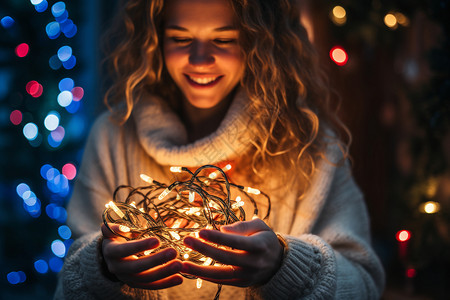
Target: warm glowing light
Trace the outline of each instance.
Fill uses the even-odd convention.
[[[211,179],[216,179],[217,177],[217,172],[215,171],[211,173],[210,173],[208,177]]]
[[[247,188],[244,188],[244,191],[251,194],[258,195],[261,193],[258,189],[253,188],[249,187],[245,187]]]
[[[404,14],[400,13],[395,13],[395,17],[396,17],[398,23],[403,26],[409,26],[409,20]]]
[[[200,289],[202,285],[202,279],[198,278],[197,279],[196,285],[197,289]]]
[[[145,174],[140,174],[140,178],[144,181],[150,184],[153,183],[153,178],[152,178],[149,176]]]
[[[397,24],[397,20],[396,16],[390,13],[389,13],[385,15],[384,20],[385,25],[389,27],[390,28],[396,28]]]
[[[194,202],[195,198],[195,193],[193,191],[189,191],[189,202],[192,203]]]
[[[22,58],[23,57],[27,56],[29,52],[29,45],[25,43],[21,43],[16,47],[15,52],[17,56]]]
[[[168,189],[170,188],[166,188],[159,196],[158,199],[161,200],[165,198],[165,197],[172,191]]]
[[[337,65],[342,66],[346,64],[348,60],[348,56],[346,52],[343,48],[336,46],[331,49],[329,55],[330,53],[330,57]]]
[[[170,166],[170,171],[174,173],[178,173],[182,172],[182,167],[176,166],[172,166],[171,168]]]
[[[124,225],[120,225],[119,228],[120,231],[124,233],[127,233],[131,231],[129,227]]]
[[[341,6],[335,6],[332,11],[333,15],[337,18],[341,19],[346,17],[346,10]]]
[[[398,232],[397,233],[396,237],[399,242],[405,242],[409,240],[411,236],[410,232],[406,230],[402,230]]]
[[[227,164],[223,169],[225,172],[230,170],[232,168],[231,164]]]
[[[117,207],[113,201],[110,201],[109,203],[105,205],[107,208],[111,208],[120,218],[124,218],[125,216],[123,212]]]
[[[436,213],[440,211],[440,204],[437,202],[431,201],[427,201],[429,202],[423,203],[420,207],[420,211],[424,213],[431,214]]]
[[[184,259],[188,259],[189,258],[189,254],[187,253],[186,252],[183,256]]]

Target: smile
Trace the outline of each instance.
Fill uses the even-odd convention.
[[[196,86],[209,87],[214,85],[224,76],[212,76],[206,77],[208,76],[197,77],[193,75],[190,75],[184,74],[190,84]]]

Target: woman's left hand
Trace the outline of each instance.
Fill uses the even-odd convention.
[[[222,266],[205,266],[197,265],[191,262],[183,262],[182,273],[190,274],[214,283],[244,287],[266,283],[277,271],[281,264],[283,253],[283,248],[279,242],[277,236],[265,222],[258,218],[251,221],[244,221],[221,227],[220,231],[214,230],[201,230],[198,235],[204,240],[208,242],[228,247],[233,249],[226,249],[218,248],[193,237],[187,237],[183,240],[186,246],[211,258],[223,264]]]

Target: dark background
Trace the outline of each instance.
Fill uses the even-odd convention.
[[[449,224],[450,202],[450,161],[449,48],[448,33],[449,1],[386,1],[376,0],[308,1],[301,1],[303,20],[320,55],[324,70],[329,74],[331,85],[341,97],[340,116],[349,127],[353,136],[351,151],[354,175],[365,195],[371,219],[373,244],[383,263],[387,276],[387,286],[383,299],[445,299],[449,292],[450,228]],[[77,26],[77,34],[69,38],[63,34],[52,40],[46,33],[46,25],[57,20],[50,10],[57,1],[49,1],[47,10],[38,13],[31,1],[4,0],[0,5],[0,19],[10,15],[15,21],[11,28],[0,25],[0,299],[49,299],[54,291],[57,273],[64,256],[56,245],[70,246],[71,240],[64,226],[64,209],[70,196],[73,180],[66,180],[66,187],[41,175],[42,166],[48,164],[60,172],[66,163],[79,166],[85,139],[94,118],[103,109],[102,96],[105,78],[100,65],[99,39],[115,10],[116,1],[68,1],[64,4],[70,18]],[[72,78],[76,86],[85,89],[77,110],[71,112],[57,103],[59,81],[64,78]],[[60,146],[53,147],[46,141],[51,132],[44,127],[44,119],[50,110],[60,113],[60,124],[66,131]],[[49,67],[49,60],[63,45],[69,45],[78,61],[72,69]],[[35,195],[40,205],[31,209],[16,189],[24,182]],[[339,66],[330,59],[329,50],[338,45],[344,48],[349,58],[345,65]],[[383,20],[387,13],[403,14],[408,22],[389,29]],[[25,139],[23,128],[30,121],[37,125],[40,135],[35,141]],[[340,25],[333,22],[331,11],[338,4],[346,9],[346,22]],[[43,95],[33,98],[26,90],[26,84],[33,79],[43,86]],[[425,214],[419,209],[427,200],[440,203],[440,210],[433,214]],[[31,49],[25,57],[18,57],[14,51],[20,43],[27,43]],[[399,242],[395,237],[400,230],[408,230],[411,235],[407,242]],[[22,121],[16,125],[9,119],[14,110],[22,112]]]

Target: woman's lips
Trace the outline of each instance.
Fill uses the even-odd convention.
[[[199,88],[208,88],[216,85],[223,77],[223,75],[218,75],[220,76],[214,75],[204,75],[206,74],[196,76],[196,75],[191,74],[193,75],[184,74],[187,80],[190,85]]]

